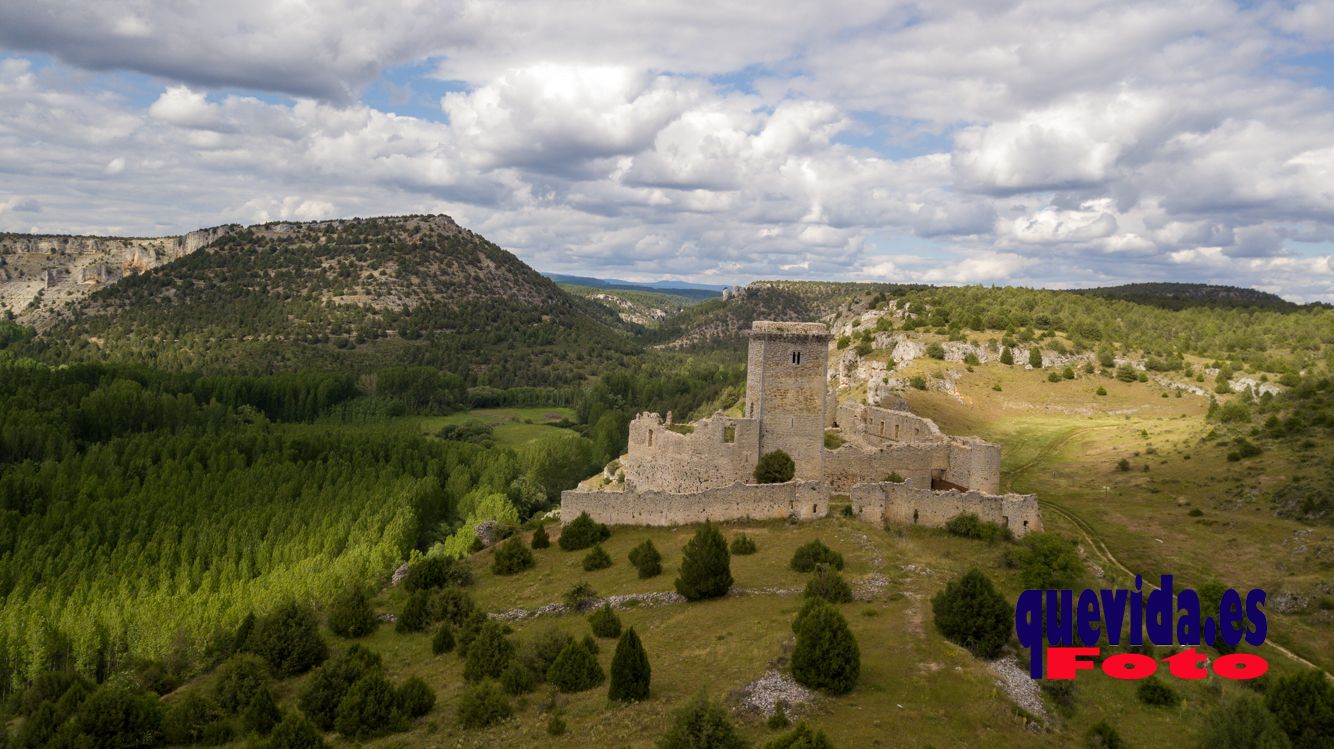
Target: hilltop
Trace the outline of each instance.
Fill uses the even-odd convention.
[[[56,311],[30,350],[55,362],[90,359],[151,364],[179,371],[230,372],[274,372],[308,368],[361,371],[392,365],[424,365],[459,374],[469,385],[547,385],[579,381],[635,350],[616,316],[601,306],[573,298],[511,254],[444,216],[406,216],[232,227],[201,248],[135,275],[127,275]]]
[[[1116,286],[1073,290],[1077,293],[1130,301],[1172,309],[1184,309],[1190,307],[1248,308],[1287,311],[1295,309],[1299,306],[1276,295],[1248,288],[1205,284],[1160,282],[1156,283],[1135,283]]]

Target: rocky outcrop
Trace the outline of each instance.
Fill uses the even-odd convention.
[[[137,275],[198,250],[240,227],[231,224],[189,232],[185,235],[151,238],[130,238],[51,235],[0,234],[0,266],[5,270],[0,276],[0,309],[13,310],[19,322],[45,328],[61,309],[80,300],[91,292],[128,276]]]

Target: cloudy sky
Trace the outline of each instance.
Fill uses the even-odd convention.
[[[673,278],[725,284],[773,277],[1078,286],[1149,280],[1201,281],[1259,287],[1298,301],[1334,301],[1334,2],[1114,1],[843,2],[450,2],[443,0],[239,0],[196,4],[170,0],[0,0],[0,231],[159,235],[230,222],[444,212],[543,270],[642,280]]]

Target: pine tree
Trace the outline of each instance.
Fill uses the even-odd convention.
[[[414,676],[405,680],[397,689],[397,696],[400,708],[405,715],[410,718],[420,717],[428,713],[436,703],[436,696],[433,690],[421,679]]]
[[[621,636],[614,654],[611,666],[611,680],[608,698],[619,701],[640,701],[648,698],[651,676],[651,668],[645,651],[639,638],[632,627],[625,631]]]
[[[507,638],[501,625],[488,619],[481,627],[477,635],[468,646],[464,672],[465,681],[476,682],[488,678],[498,678],[515,653],[514,644]]]
[[[494,551],[493,570],[497,575],[512,575],[534,566],[535,562],[532,552],[517,534],[509,538]]]
[[[1009,639],[1013,627],[1012,609],[984,574],[975,568],[950,583],[931,600],[936,627],[949,639],[961,645],[980,658],[994,658]]]
[[[270,749],[328,749],[328,745],[323,738],[314,724],[299,712],[288,712],[275,727],[266,746]]]
[[[679,576],[675,582],[676,591],[690,601],[720,597],[726,594],[734,582],[730,570],[730,557],[725,539],[716,526],[706,521],[704,525],[685,546]]]
[[[646,540],[631,550],[629,554],[629,560],[636,568],[640,579],[646,579],[657,576],[662,573],[661,555],[651,540]]]
[[[436,655],[447,653],[454,649],[455,645],[453,630],[449,622],[442,622],[432,641],[432,652]]]
[[[240,654],[223,663],[217,670],[217,676],[213,686],[213,698],[222,709],[229,713],[235,713],[247,707],[254,698],[257,692],[266,687],[270,677],[270,671],[267,663],[257,656],[250,654]]]
[[[271,690],[266,686],[262,686],[255,694],[242,714],[242,722],[248,730],[264,735],[269,733],[277,724],[282,719],[282,715],[275,702]]]
[[[582,562],[583,569],[586,571],[595,571],[607,568],[612,565],[612,559],[602,547],[599,543],[591,549],[584,558]]]
[[[547,673],[547,681],[562,692],[570,693],[584,691],[600,685],[605,680],[605,674],[593,653],[582,642],[572,642],[561,651]]]
[[[588,618],[594,635],[601,638],[614,638],[621,635],[621,623],[619,618],[611,608],[610,604],[605,604],[595,611]]]
[[[822,730],[812,729],[803,720],[791,731],[765,744],[765,749],[834,749],[833,745]]]
[[[805,588],[804,595],[808,597],[819,597],[831,603],[847,603],[853,600],[851,588],[837,571],[825,564],[818,564],[815,569],[814,574]]]
[[[610,529],[604,524],[597,523],[585,512],[563,527],[558,543],[561,549],[568,551],[578,550],[588,548],[610,537]]]
[[[1004,365],[1014,365],[1014,360],[1011,349],[1008,347],[1004,347],[999,357],[999,362]]]
[[[278,676],[291,676],[303,673],[318,665],[328,657],[328,647],[319,634],[319,626],[315,615],[308,607],[289,601],[269,615],[257,620],[254,628],[247,640],[247,649],[263,657]]]
[[[457,714],[459,725],[466,729],[483,728],[508,719],[513,713],[513,709],[507,696],[498,684],[493,680],[487,680],[466,687],[458,701]]]
[[[805,686],[826,691],[832,694],[843,694],[852,690],[860,676],[860,650],[844,618],[834,607],[820,599],[809,599],[818,603],[803,609],[791,661],[793,678]]]
[[[709,700],[702,691],[684,707],[674,714],[673,723],[667,734],[658,742],[659,749],[748,749],[749,745],[732,724],[724,707]]]
[[[365,590],[359,586],[351,586],[335,599],[330,608],[328,619],[328,627],[338,636],[351,639],[367,635],[374,631],[378,623],[375,613],[371,606]]]
[[[392,685],[382,673],[377,670],[369,672],[353,684],[339,704],[335,721],[336,730],[347,737],[360,740],[388,733],[399,727],[403,721],[399,708],[398,696]]]
[[[539,525],[534,532],[531,541],[531,549],[544,549],[550,547],[550,539],[544,525]]]
[[[402,633],[418,632],[424,630],[431,622],[431,594],[426,590],[417,590],[409,596],[397,620],[395,628],[397,632]]]
[[[1036,344],[1029,349],[1029,363],[1032,368],[1042,368],[1043,362],[1041,349]]]

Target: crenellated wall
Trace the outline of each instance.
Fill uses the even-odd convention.
[[[828,513],[828,490],[821,482],[793,481],[781,484],[746,484],[738,482],[729,486],[682,494],[654,491],[594,492],[568,490],[562,493],[560,517],[567,523],[585,511],[597,522],[613,525],[673,526],[693,523],[792,518],[811,520],[823,517]]]
[[[936,491],[919,488],[908,482],[900,483],[878,482],[854,486],[850,494],[854,516],[873,523],[893,522],[901,524],[940,527],[953,517],[966,513],[976,514],[981,520],[1007,527],[1017,536],[1021,537],[1030,532],[1040,532],[1043,528],[1038,503],[1034,495],[1007,494],[1001,495],[980,492]]]

